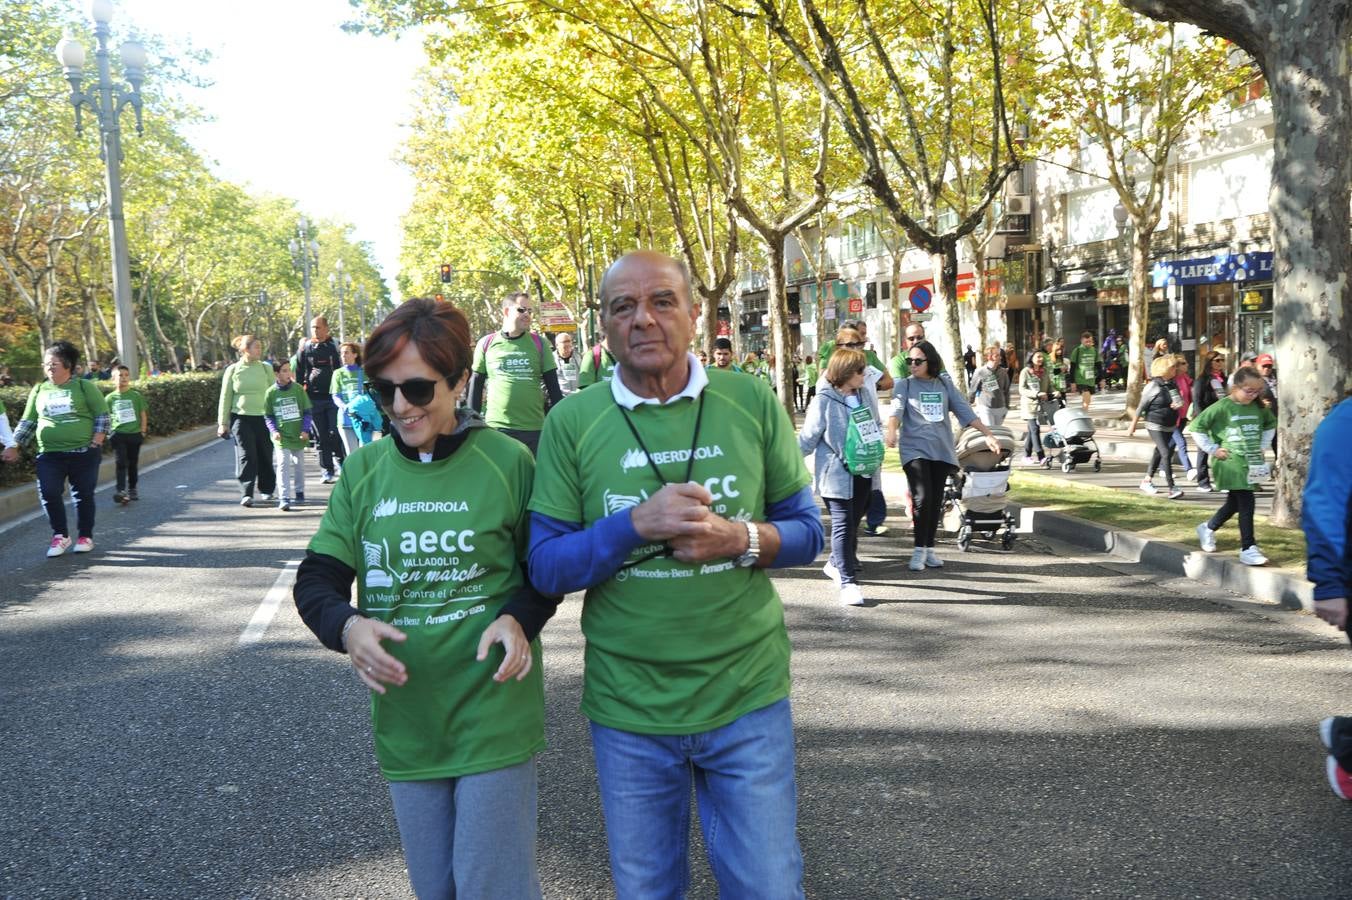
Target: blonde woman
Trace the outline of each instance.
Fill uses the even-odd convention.
[[[1156,494],[1153,478],[1157,469],[1164,468],[1170,499],[1180,499],[1184,493],[1175,486],[1172,461],[1172,438],[1183,404],[1174,376],[1176,372],[1176,365],[1172,355],[1159,355],[1152,360],[1150,369],[1152,378],[1143,391],[1139,405],[1128,429],[1127,436],[1133,436],[1139,421],[1144,416],[1147,429],[1155,445],[1145,478],[1141,482],[1140,489],[1147,494]]]
[[[235,441],[236,472],[241,494],[240,505],[247,508],[253,505],[255,486],[264,501],[271,501],[275,486],[275,476],[271,438],[265,422],[265,397],[274,380],[274,374],[271,366],[261,360],[263,348],[261,341],[249,333],[236,338],[232,343],[240,358],[225,370],[218,408],[218,435],[223,438],[229,433]]]

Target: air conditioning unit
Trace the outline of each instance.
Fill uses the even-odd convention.
[[[1018,195],[1010,195],[1006,197],[1003,211],[1005,215],[1009,216],[1020,215],[1029,215],[1031,212],[1031,204],[1032,200],[1031,196],[1024,194]]]

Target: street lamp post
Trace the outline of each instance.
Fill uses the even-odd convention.
[[[346,341],[344,324],[345,290],[352,285],[352,276],[343,274],[343,262],[341,258],[336,260],[334,265],[335,271],[330,273],[329,280],[330,288],[334,291],[338,304],[338,326],[339,342],[342,343]]]
[[[318,266],[319,243],[310,237],[310,223],[306,217],[302,216],[298,220],[297,237],[288,241],[294,267],[302,272],[304,297],[304,320],[306,327],[312,321],[311,308],[311,295],[312,269]]]
[[[366,322],[366,308],[368,300],[367,290],[364,285],[358,285],[355,292],[355,296],[358,308],[360,329],[360,341],[364,344],[366,340],[367,329]]]
[[[81,109],[87,108],[93,112],[99,123],[101,135],[100,155],[105,163],[111,245],[115,325],[119,359],[135,373],[139,372],[134,314],[123,208],[121,177],[120,115],[128,105],[134,110],[137,134],[143,134],[141,88],[146,64],[146,52],[139,42],[128,40],[120,46],[119,51],[129,91],[113,83],[108,46],[113,6],[111,0],[90,0],[89,9],[95,30],[98,83],[92,86],[92,95],[81,90],[86,52],[83,45],[68,37],[57,44],[56,53],[71,87],[71,102],[74,108],[76,133],[82,135]]]

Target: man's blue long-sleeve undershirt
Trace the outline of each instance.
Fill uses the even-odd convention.
[[[634,549],[647,542],[634,529],[630,509],[625,509],[597,521],[589,528],[579,523],[567,522],[537,513],[531,514],[531,535],[528,563],[531,582],[544,594],[557,595],[578,591],[598,584],[616,573]],[[780,549],[769,567],[780,568],[808,564],[820,553],[825,541],[820,513],[809,487],[766,507],[767,524],[775,526],[780,535]]]

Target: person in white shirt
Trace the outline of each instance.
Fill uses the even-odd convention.
[[[3,452],[0,452],[0,461],[7,463],[16,463],[19,458],[19,451],[5,412],[0,409],[0,447],[3,447]]]
[[[559,386],[562,395],[566,396],[577,391],[581,360],[575,351],[575,343],[573,335],[568,332],[563,332],[556,338],[554,347]]]

